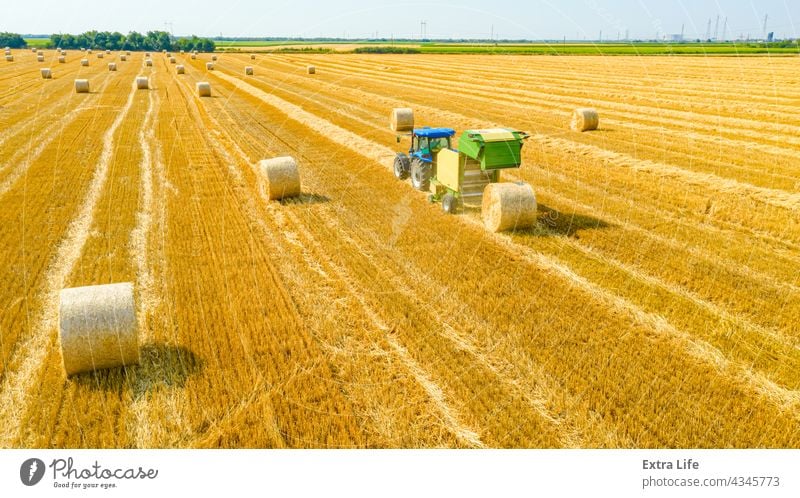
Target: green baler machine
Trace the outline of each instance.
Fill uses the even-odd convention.
[[[521,167],[521,151],[524,141],[530,136],[524,132],[512,129],[500,128],[467,130],[463,132],[458,141],[458,149],[452,148],[452,140],[456,132],[451,128],[414,127],[413,109],[408,108],[395,108],[390,115],[390,128],[397,133],[397,143],[404,136],[410,137],[411,143],[408,153],[398,152],[394,159],[392,169],[397,179],[404,180],[410,177],[412,186],[419,190],[429,192],[429,201],[440,202],[445,213],[454,213],[464,206],[480,208],[485,227],[493,232],[528,227],[536,223],[537,207],[534,189],[529,184],[520,182],[500,183],[500,171],[507,169],[515,169]]]
[[[501,169],[519,168],[521,164],[521,151],[524,140],[528,138],[527,134],[518,130],[498,128],[497,129],[465,130],[459,138],[458,150],[443,149],[438,152],[430,183],[431,201],[442,201],[445,212],[453,212],[463,205],[473,207],[480,206],[485,188],[488,184],[499,182]]]

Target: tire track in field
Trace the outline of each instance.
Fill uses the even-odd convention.
[[[164,197],[162,152],[155,136],[160,99],[156,90],[150,89],[148,93],[148,107],[137,137],[143,155],[140,164],[140,177],[141,193],[140,208],[136,215],[137,223],[130,236],[131,254],[136,271],[137,311],[137,322],[140,327],[140,343],[147,343],[150,338],[149,329],[150,318],[161,299],[158,289],[155,285],[152,265],[149,261],[150,248],[148,241],[154,216],[162,222],[156,210],[167,202]],[[148,404],[145,396],[138,395],[134,400],[127,413],[132,413],[136,423],[128,422],[128,431],[135,447],[140,448],[152,446],[141,429],[149,417]],[[135,395],[147,391],[143,379],[152,377],[138,371],[132,386]],[[140,370],[149,367],[140,365]]]
[[[733,379],[741,381],[752,391],[765,396],[778,406],[795,410],[800,409],[800,393],[781,387],[760,374],[750,371],[746,366],[726,358],[721,351],[705,341],[695,339],[689,334],[676,328],[661,316],[644,311],[633,303],[612,293],[579,275],[555,258],[544,256],[529,248],[515,243],[509,235],[489,233],[485,235],[512,254],[524,253],[524,259],[538,268],[556,275],[581,289],[584,293],[625,313],[639,323],[659,333],[664,333],[686,344],[686,350],[697,359],[729,375]],[[290,118],[326,136],[333,137],[343,146],[380,164],[386,166],[394,154],[390,149],[363,138],[276,96],[268,94],[260,89],[221,72],[214,75],[231,83],[234,87],[251,95],[280,110]],[[485,232],[480,222],[474,218],[464,217],[472,225]]]
[[[45,277],[46,286],[42,303],[42,311],[35,324],[32,335],[18,346],[16,355],[22,358],[22,362],[16,370],[5,374],[0,391],[0,420],[4,420],[5,426],[0,434],[0,447],[12,447],[21,427],[21,415],[27,412],[31,397],[31,393],[36,391],[32,386],[39,378],[38,374],[44,367],[44,360],[50,347],[56,347],[58,340],[55,331],[57,327],[59,294],[79,257],[89,235],[95,209],[105,186],[114,149],[114,135],[131,108],[136,90],[136,84],[134,80],[127,100],[118,115],[104,135],[102,152],[88,191],[77,215],[70,224]]]

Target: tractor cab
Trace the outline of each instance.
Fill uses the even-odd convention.
[[[455,133],[454,129],[448,128],[434,128],[427,127],[423,128],[417,128],[412,131],[411,139],[411,145],[409,151],[409,156],[413,158],[417,157],[424,162],[430,163],[434,161],[437,153],[443,149],[451,149],[451,140]]]

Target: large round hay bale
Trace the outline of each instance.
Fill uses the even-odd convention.
[[[14,56],[12,55],[6,55],[5,58],[5,60],[9,62],[13,62],[14,60]]]
[[[125,62],[123,61],[127,61],[127,56],[124,54],[122,54],[118,57],[120,57],[120,61]]]
[[[310,74],[315,74],[316,72],[315,66],[311,65],[307,66],[307,73]]]
[[[213,61],[217,61],[217,57],[216,55],[212,55],[211,60]]]
[[[117,71],[117,68],[116,63],[109,63],[108,66],[108,70],[113,72]]]
[[[599,114],[594,108],[581,108],[575,110],[572,117],[571,124],[571,128],[572,130],[581,132],[595,130],[598,128],[599,122]]]
[[[89,93],[89,80],[87,79],[76,79],[75,82],[74,81],[76,93]]]
[[[87,54],[92,54],[92,50],[91,49],[87,49]]]
[[[38,56],[43,56],[44,54],[45,53],[41,50],[39,50],[37,51],[36,52]]]
[[[485,227],[492,232],[497,232],[509,229],[529,227],[536,223],[537,215],[537,204],[535,194],[531,186],[525,183],[492,183],[485,188],[482,203],[482,217]]]
[[[149,87],[149,80],[147,76],[137,76],[136,79],[136,85],[137,89],[148,89]]]
[[[195,53],[192,53],[190,57],[192,60],[196,60],[196,58],[197,58]]]
[[[89,66],[89,60],[84,58],[83,60],[82,58],[80,62],[81,66]]]
[[[42,78],[45,79],[50,79],[52,78],[52,74],[51,69],[47,68],[41,68],[40,70]]]
[[[125,55],[130,56],[131,54],[131,52],[130,51],[127,51],[126,50]]]
[[[209,72],[210,71],[214,70],[214,64],[210,62],[207,62],[206,64],[206,68]]]
[[[102,52],[97,54],[97,58],[101,59],[104,58],[104,54]]]
[[[170,57],[169,62],[172,64],[176,64],[176,58],[174,57]]]
[[[67,375],[139,363],[140,357],[139,340],[133,287],[131,283],[112,284],[63,289],[60,293],[59,318],[59,334],[64,368]]]
[[[64,55],[58,57],[58,63],[66,63],[66,59]]]
[[[176,65],[176,73],[179,74],[185,74],[185,67],[182,65]]]
[[[37,62],[44,62],[45,59],[43,55],[38,55],[37,58]]]
[[[409,108],[394,108],[391,113],[390,122],[390,126],[393,131],[402,132],[412,131],[414,126],[414,120],[413,109]]]
[[[11,51],[7,49],[4,51],[4,55],[6,56],[11,55]]]
[[[245,69],[245,75],[253,75],[254,73],[253,67],[251,66],[246,66]]]
[[[107,54],[111,54],[111,52],[108,48],[105,52]]]
[[[251,60],[255,60],[256,58],[255,54],[251,54],[250,57]]]
[[[269,200],[275,200],[290,197],[294,197],[300,195],[301,191],[301,187],[299,171],[296,161],[291,157],[286,156],[263,160],[258,163],[258,170],[262,176],[260,181],[262,194]]]
[[[153,65],[152,59],[148,59],[150,58],[146,59],[145,64],[148,67],[152,67]]]
[[[210,83],[206,82],[197,82],[196,87],[197,93],[199,97],[211,97],[211,87]]]
[[[149,58],[150,56],[150,52],[145,52],[145,57]]]

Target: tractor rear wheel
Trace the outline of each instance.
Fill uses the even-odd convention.
[[[461,200],[452,193],[448,193],[443,196],[442,201],[442,208],[445,213],[450,214],[456,214],[459,210],[461,206]]]
[[[394,160],[393,169],[395,177],[400,180],[406,180],[409,176],[409,172],[411,167],[411,163],[409,158],[406,154],[398,152]]]
[[[418,158],[414,158],[411,163],[411,176],[412,184],[417,190],[424,191],[428,191],[430,186],[431,166],[430,164],[424,162]]]

